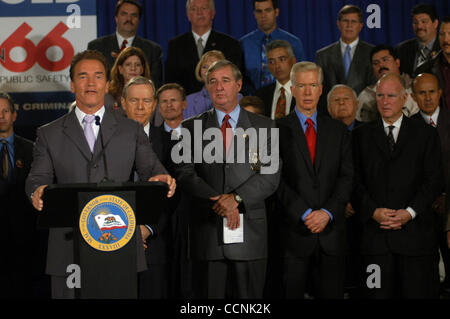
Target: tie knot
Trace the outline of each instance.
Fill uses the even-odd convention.
[[[3,146],[6,146],[7,142],[5,139],[2,139],[1,142]]]
[[[93,123],[94,119],[95,121],[95,116],[93,115],[85,115],[84,119],[83,120],[84,122],[89,124]]]
[[[311,118],[308,118],[306,121],[306,123],[308,126],[309,127],[314,127],[314,124]]]
[[[226,114],[223,120],[223,123],[228,122],[228,121],[230,118],[229,114]]]
[[[282,87],[280,89],[281,94],[284,94],[285,93],[285,89],[286,88]]]
[[[350,51],[351,49],[350,45],[347,45],[346,47],[346,51]]]
[[[122,43],[122,47],[126,46],[128,43],[128,42],[125,38]]]
[[[389,133],[392,133],[394,128],[396,127],[392,125],[390,125],[389,127],[388,125]]]

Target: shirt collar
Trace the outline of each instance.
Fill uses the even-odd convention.
[[[163,122],[164,128],[165,131],[169,133],[173,130],[177,132],[179,136],[180,134],[181,136],[181,124],[179,124],[176,128],[172,128],[165,123],[167,122]]]
[[[427,47],[430,53],[431,52],[432,52],[433,47],[436,40],[436,36],[435,38],[426,45],[425,45],[419,41],[418,40],[419,46],[419,50],[420,50],[425,47]]]
[[[8,145],[13,146],[14,144],[14,133],[12,133],[12,134],[5,138],[1,138],[3,141],[3,139],[6,140],[7,144],[10,144]]]
[[[209,29],[206,33],[201,36],[200,35],[196,34],[193,30],[192,33],[194,38],[196,43],[197,43],[198,39],[201,37],[202,39],[203,45],[205,46],[210,34],[212,29]]]
[[[356,40],[349,44],[344,43],[342,40],[342,38],[340,38],[340,42],[341,48],[342,49],[344,49],[344,51],[348,44],[352,50],[353,49],[357,46],[357,45],[359,41],[359,36]]]
[[[80,124],[83,128],[83,120],[86,114],[77,107],[75,107],[75,113]],[[100,118],[100,121],[101,123],[105,112],[105,107],[103,106],[94,114],[92,115],[97,116],[101,117]]]
[[[285,91],[285,93],[291,94],[291,87],[292,85],[291,80],[290,80],[283,85],[277,80],[276,79],[276,83],[275,92],[279,91],[282,88],[280,87],[284,87]]]
[[[437,122],[440,110],[440,109],[439,105],[431,116],[431,119],[432,117],[434,123],[437,125]],[[430,124],[430,115],[428,115],[420,111],[420,113],[426,122],[426,123]]]
[[[240,105],[238,104],[234,109],[232,112],[228,113],[229,117],[230,115],[230,120],[229,122],[233,129],[236,128],[240,113]],[[225,113],[221,111],[216,108],[216,113],[219,126],[221,126],[226,113]]]
[[[308,118],[308,117],[299,111],[297,110],[299,109],[295,108],[295,111],[300,122],[303,128],[305,129],[307,125],[306,122]],[[314,127],[317,131],[317,109],[312,116],[309,118],[313,121]]]
[[[128,37],[130,38],[125,38],[122,36],[117,32],[116,31],[116,35],[118,43],[119,48],[121,47],[124,39],[128,40],[127,41],[127,47],[131,46],[134,40],[134,38],[137,36]]]
[[[150,122],[148,123],[143,127],[144,131],[148,137],[150,133]]]
[[[267,34],[262,31],[258,28],[257,31],[257,35],[262,39],[266,37],[271,37],[272,39],[277,38],[279,31],[277,26],[271,33],[267,35]]]
[[[382,119],[383,123],[383,125],[385,129],[392,125],[393,126],[396,128],[400,128],[403,118],[403,114],[392,124],[390,124],[384,121],[384,119]]]

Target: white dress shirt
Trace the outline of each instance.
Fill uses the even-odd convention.
[[[271,119],[275,119],[275,114],[277,103],[281,93],[281,90],[282,86],[285,90],[286,102],[286,108],[285,115],[289,114],[292,99],[291,86],[291,80],[290,80],[283,85],[277,80],[276,79],[276,83],[272,104],[271,115]]]
[[[127,38],[122,37],[118,32],[116,32],[117,42],[118,40],[118,45],[119,49],[121,48],[122,44],[125,39],[127,40],[126,48],[130,47],[131,46],[133,41],[134,41],[135,36]]]
[[[210,30],[206,32],[206,33],[201,36],[197,34],[193,31],[192,32],[193,35],[195,40],[196,45],[197,45],[199,37],[200,39],[201,37],[202,41],[203,48],[205,48],[207,41],[211,32],[211,28]]]
[[[438,122],[439,111],[440,113],[440,108],[439,105],[431,116],[431,118],[433,121],[436,126]],[[427,123],[431,125],[430,116],[426,114],[421,111],[420,112],[420,113]]]

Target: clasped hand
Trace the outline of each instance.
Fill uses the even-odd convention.
[[[212,207],[213,211],[219,215],[227,218],[227,227],[232,230],[238,228],[240,224],[240,218],[239,213],[238,204],[235,200],[233,194],[222,194],[209,199],[215,202]]]
[[[310,213],[305,219],[304,225],[313,233],[320,233],[324,230],[330,219],[330,217],[325,211],[321,210],[315,210]]]
[[[396,210],[385,208],[377,208],[374,213],[373,217],[380,225],[380,229],[391,230],[398,230],[402,228],[402,226],[412,219],[411,215],[406,209],[402,209]]]

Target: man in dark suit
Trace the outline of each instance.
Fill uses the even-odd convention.
[[[19,136],[14,133],[13,124],[18,116],[11,98],[7,93],[0,92],[0,201],[2,205],[0,212],[0,219],[2,223],[1,242],[5,243],[0,264],[1,298],[33,298],[33,275],[43,268],[36,263],[39,259],[35,259],[34,249],[39,246],[35,224],[36,218],[32,208],[26,197],[24,189],[25,180],[31,167],[33,143]]]
[[[439,83],[439,87],[443,89],[442,101],[441,105],[443,108],[450,109],[450,16],[445,16],[442,20],[439,32],[439,41],[441,49],[442,49],[440,53],[435,56],[434,58],[429,60],[417,69],[417,74],[424,73],[431,73],[435,75],[438,79]]]
[[[444,173],[445,182],[447,183],[450,176],[450,115],[449,110],[440,107],[440,103],[442,95],[442,89],[439,88],[439,83],[437,77],[431,74],[424,73],[419,75],[414,79],[413,86],[413,92],[412,96],[419,106],[420,110],[414,117],[420,120],[424,120],[427,124],[437,128],[441,143],[442,164]],[[439,246],[444,264],[446,277],[441,285],[442,289],[450,292],[450,253],[447,244],[445,229],[446,214],[448,209],[446,206],[446,195],[447,185],[432,206],[437,222],[438,238]]]
[[[353,151],[355,171],[354,208],[359,215],[363,224],[361,246],[363,258],[363,271],[366,275],[363,281],[365,296],[369,298],[439,298],[439,277],[435,219],[432,212],[432,204],[442,191],[442,177],[440,143],[437,131],[422,121],[411,119],[403,115],[402,110],[407,94],[400,76],[396,74],[387,74],[379,80],[376,90],[378,109],[382,118],[360,127],[353,132]]]
[[[295,98],[292,97],[290,90],[291,85],[290,76],[291,68],[296,62],[296,58],[292,47],[288,41],[282,40],[275,40],[266,45],[266,52],[269,70],[276,80],[275,82],[264,87],[258,90],[255,94],[263,100],[265,105],[265,115],[273,119],[277,119],[285,116],[294,110],[295,106]]]
[[[88,43],[87,49],[100,51],[108,60],[109,68],[113,66],[116,58],[121,51],[129,46],[137,47],[143,50],[150,67],[151,78],[157,88],[163,84],[163,53],[160,45],[152,41],[137,36],[140,18],[142,15],[142,7],[138,0],[119,0],[116,5],[115,11],[116,33],[93,40]]]
[[[402,42],[396,46],[397,53],[401,61],[400,69],[401,73],[406,73],[413,78],[418,75],[417,69],[425,63],[436,56],[440,49],[439,41],[437,39],[437,30],[439,21],[436,9],[433,4],[422,3],[413,7],[411,13],[413,21],[413,29],[416,37]]]
[[[341,34],[340,40],[332,44],[321,49],[316,52],[316,62],[324,71],[324,93],[319,104],[319,113],[326,112],[326,96],[332,87],[337,84],[345,84],[351,87],[358,94],[367,86],[375,82],[375,80],[370,62],[370,52],[373,46],[359,39],[359,34],[363,27],[363,13],[359,7],[352,5],[346,5],[339,11],[337,25]]]
[[[280,156],[283,163],[282,178],[277,193],[280,204],[281,234],[284,268],[282,273],[285,298],[303,298],[309,276],[307,272],[312,271],[315,285],[314,294],[320,298],[344,298],[344,268],[345,224],[344,209],[350,199],[353,173],[350,137],[346,125],[327,116],[318,114],[317,106],[322,90],[323,75],[320,66],[310,62],[300,62],[293,66],[291,73],[292,93],[296,100],[296,111],[277,121],[280,132]]]
[[[264,286],[267,252],[267,222],[264,200],[276,190],[279,180],[279,166],[277,154],[277,136],[273,136],[273,120],[246,111],[238,105],[238,93],[242,86],[242,75],[236,65],[226,60],[217,62],[208,69],[206,86],[215,107],[207,112],[183,122],[183,155],[187,154],[178,165],[177,172],[180,187],[193,197],[190,214],[189,233],[191,256],[193,260],[193,286],[196,298],[261,298]],[[201,137],[205,135],[214,134],[214,142]],[[198,159],[199,150],[203,156]],[[192,153],[190,145],[194,145]]]
[[[139,274],[139,298],[146,299],[161,299],[169,297],[171,249],[171,244],[172,236],[170,224],[170,212],[169,210],[162,213],[157,224],[147,225],[140,225],[143,240],[145,247],[145,253],[148,269]],[[140,76],[132,79],[125,85],[122,100],[122,105],[128,118],[135,120],[141,124],[152,145],[152,147],[159,160],[167,170],[170,165],[170,135],[159,127],[151,127],[150,122],[150,118],[156,106],[156,98],[155,87],[152,81]]]
[[[187,17],[191,24],[192,30],[176,37],[170,40],[168,44],[165,72],[165,83],[172,82],[180,84],[186,90],[186,94],[194,93],[202,89],[203,84],[196,79],[195,74],[195,68],[204,52],[215,50],[219,50],[224,54],[225,58],[233,62],[242,70],[242,56],[239,42],[230,36],[212,29],[212,25],[215,14],[214,0],[187,0],[186,5]]]
[[[98,137],[99,127],[92,120],[99,116],[102,127],[105,159],[107,158],[109,171],[108,178],[117,182],[127,182],[135,169],[141,180],[162,181],[169,184],[169,198],[174,194],[175,182],[167,173],[155,154],[141,126],[136,122],[111,112],[104,107],[104,97],[108,90],[107,62],[103,55],[96,51],[87,50],[74,56],[70,67],[71,89],[75,95],[76,107],[71,112],[49,124],[40,127],[37,132],[32,168],[26,182],[26,191],[34,207],[39,211],[43,210],[44,203],[42,197],[47,184],[99,182],[106,176],[101,144]],[[66,267],[73,263],[73,228],[55,228],[50,230],[47,263],[47,273],[52,275],[52,297],[57,298],[74,298],[74,290],[66,286]],[[142,246],[138,242],[138,254],[137,259],[138,271],[146,269]],[[137,232],[137,240],[141,239],[140,232]]]

